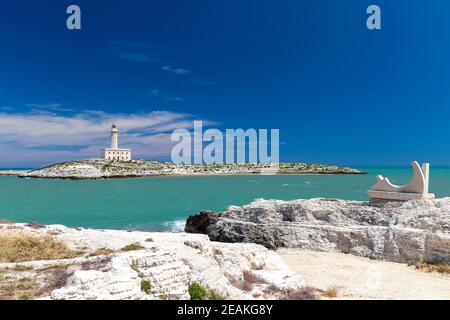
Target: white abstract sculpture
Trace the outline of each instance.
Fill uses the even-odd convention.
[[[388,178],[378,175],[376,178],[378,182],[368,191],[369,196],[373,199],[402,200],[427,199],[434,199],[434,194],[429,194],[429,163],[424,163],[421,168],[417,161],[411,163],[413,170],[413,176],[410,182],[403,186],[398,186],[391,183]]]

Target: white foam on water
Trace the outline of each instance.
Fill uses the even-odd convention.
[[[186,224],[186,220],[173,220],[175,221],[170,221],[163,223],[164,228],[167,228],[169,232],[179,233],[180,232],[184,232],[185,224]]]

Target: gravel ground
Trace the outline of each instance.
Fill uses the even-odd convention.
[[[450,274],[430,273],[415,269],[415,267],[404,264],[376,260],[339,253],[319,252],[295,249],[281,249],[277,251],[289,267],[294,271],[304,276],[307,285],[325,290],[336,286],[338,294],[336,299],[412,299],[416,300],[429,299],[450,299]]]

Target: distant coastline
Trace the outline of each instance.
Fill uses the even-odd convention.
[[[38,169],[27,171],[5,171],[6,174],[13,175],[17,175],[22,178],[74,179],[72,180],[85,179],[129,178],[157,176],[223,176],[246,175],[306,175],[329,174],[365,174],[367,172],[351,168],[318,164],[294,163],[280,163],[278,167],[268,164],[251,164],[247,163],[241,164],[178,164],[167,162],[140,160],[125,161],[121,162],[94,158],[93,159],[65,162],[55,164]]]
[[[0,176],[18,176],[26,174],[32,170],[22,169],[0,169]]]

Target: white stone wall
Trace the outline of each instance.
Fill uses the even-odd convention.
[[[130,161],[131,159],[131,150],[129,149],[115,149],[107,148],[103,150],[103,158],[107,160],[120,161]]]

